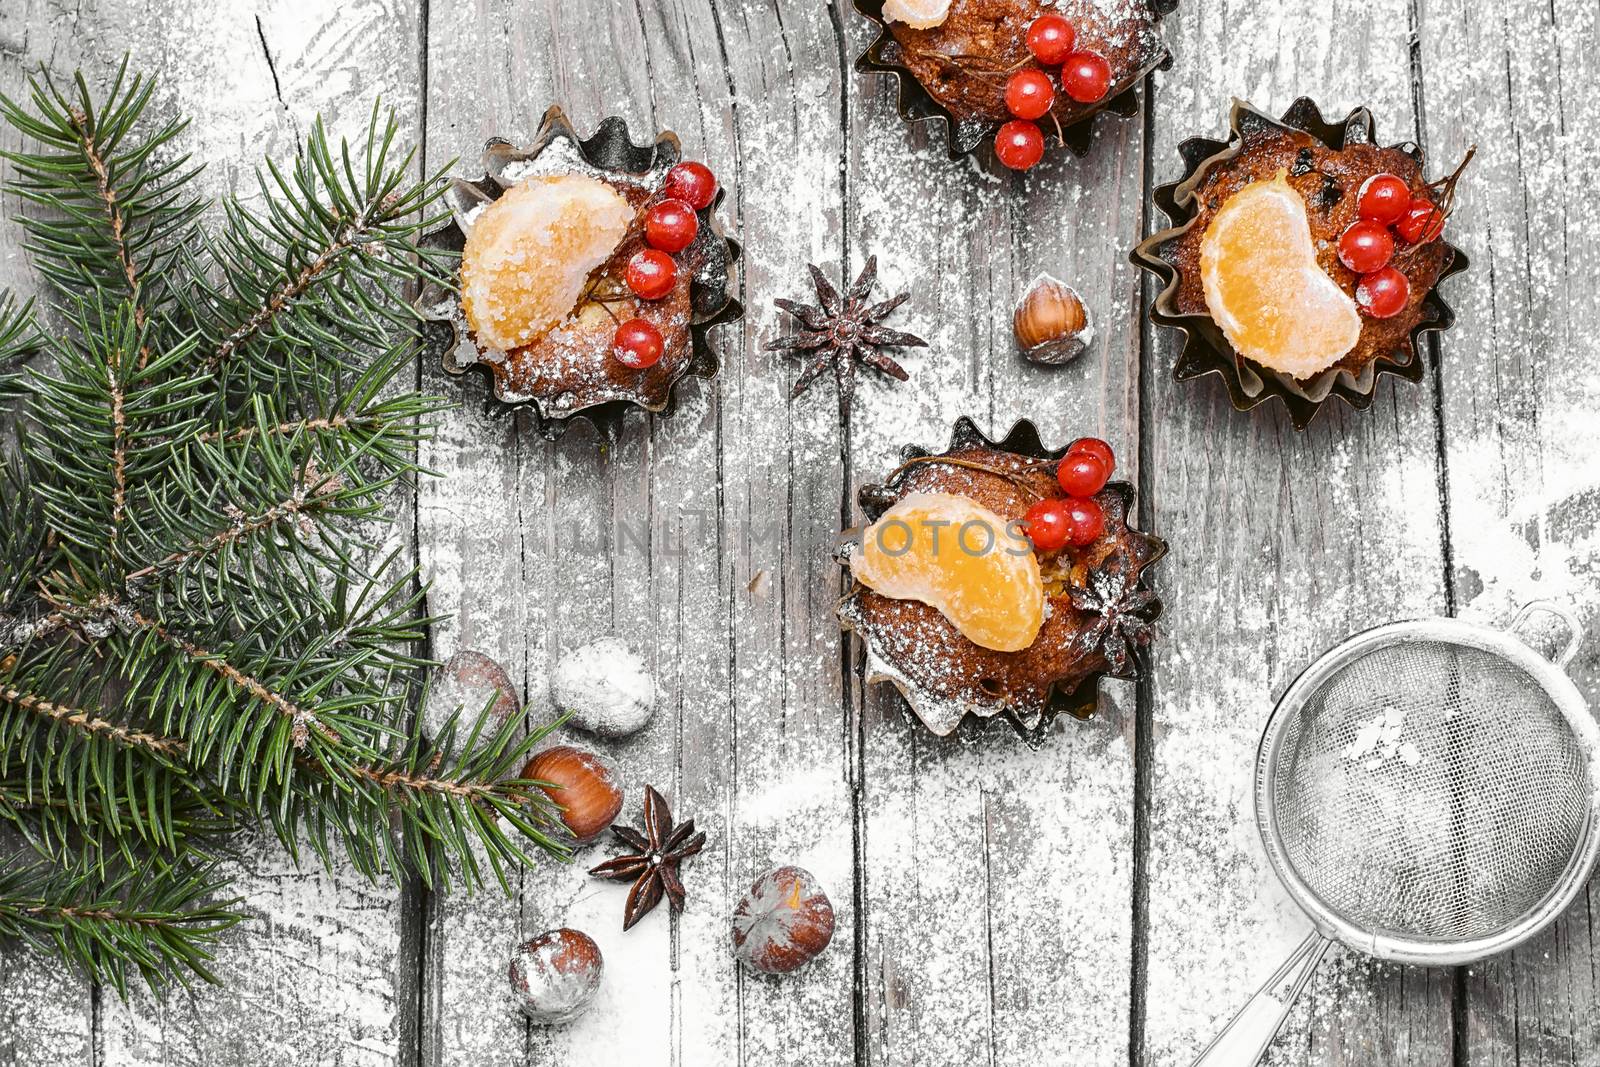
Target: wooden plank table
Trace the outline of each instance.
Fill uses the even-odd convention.
[[[1309,659],[1357,628],[1439,612],[1503,622],[1523,599],[1552,595],[1600,618],[1600,319],[1588,277],[1600,256],[1600,8],[1591,0],[1185,0],[1163,27],[1177,64],[1146,81],[1138,119],[1102,122],[1089,159],[1052,158],[1026,177],[998,179],[944,159],[943,134],[900,122],[889,83],[851,69],[872,31],[842,0],[349,1],[337,4],[12,0],[0,7],[0,89],[14,94],[29,68],[110,70],[123,52],[162,79],[158,110],[193,116],[187,144],[210,162],[209,189],[244,192],[258,154],[286,155],[315,112],[352,131],[381,92],[433,166],[458,155],[468,173],[486,136],[528,137],[548,103],[561,102],[581,129],[621,114],[639,137],[669,127],[729,185],[723,216],[747,248],[739,295],[750,315],[722,333],[723,371],[667,421],[633,417],[614,442],[583,427],[551,445],[520,420],[485,417],[476,385],[422,453],[441,474],[400,505],[394,531],[432,578],[433,653],[476,647],[506,663],[537,713],[561,650],[613,631],[648,656],[664,698],[647,732],[603,747],[623,767],[633,803],[649,781],[710,832],[710,847],[687,871],[691,909],[620,934],[621,892],[560,865],[525,872],[513,897],[435,898],[416,887],[369,886],[351,871],[295,870],[272,842],[247,851],[236,878],[259,918],[232,931],[216,968],[227,986],[125,1003],[30,955],[0,957],[0,1063],[9,1064],[842,1064],[1186,1064],[1304,930],[1267,868],[1249,820],[1252,752],[1272,700]],[[854,489],[889,470],[902,443],[942,444],[960,414],[999,432],[1026,415],[1054,442],[1090,432],[1110,439],[1142,494],[1142,516],[1175,547],[1154,576],[1168,609],[1148,683],[1105,685],[1097,719],[1059,723],[1037,750],[998,730],[968,740],[936,740],[886,691],[866,691],[830,614],[842,580],[828,553],[836,529],[857,519]],[[1435,344],[1420,386],[1384,384],[1371,411],[1336,410],[1300,435],[1276,407],[1238,415],[1217,385],[1173,382],[1174,337],[1142,321],[1149,288],[1125,251],[1160,222],[1149,193],[1178,170],[1177,143],[1222,131],[1234,95],[1276,112],[1304,93],[1333,113],[1370,104],[1388,141],[1417,140],[1438,164],[1480,145],[1451,233],[1475,265],[1447,287],[1462,324]],[[1268,1061],[1276,1065],[1600,1065],[1600,968],[1592,889],[1551,932],[1510,956],[1456,972],[1412,970],[1339,957],[1327,961]],[[886,290],[913,293],[897,322],[933,343],[908,355],[909,383],[866,380],[847,420],[824,387],[789,401],[794,367],[761,347],[784,328],[772,298],[805,296],[804,264],[851,276],[877,254]],[[841,921],[834,948],[809,970],[780,982],[741,972],[726,951],[728,911],[753,874],[777,861],[806,865],[828,886]],[[608,955],[607,988],[591,1016],[560,1031],[527,1027],[505,1003],[504,963],[517,940],[557,924],[589,929]],[[1065,370],[1034,368],[1013,352],[1008,310],[1028,279],[1045,269],[1078,285],[1100,327],[1092,351]],[[31,287],[15,226],[0,227],[0,283]],[[1575,669],[1588,694],[1600,690],[1600,641],[1586,641]],[[458,396],[461,384],[423,365],[421,386]]]

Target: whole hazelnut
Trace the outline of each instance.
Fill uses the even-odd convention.
[[[472,649],[460,649],[436,672],[432,680],[427,702],[428,720],[432,727],[439,728],[453,715],[459,713],[462,722],[471,723],[493,701],[492,712],[500,723],[518,711],[519,703],[517,692],[507,671],[500,663],[483,653]]]
[[[604,969],[603,959],[597,943],[584,932],[564,928],[545,932],[521,945],[513,956],[509,966],[509,979],[520,1010],[533,1022],[542,1025],[557,1025],[569,1022],[587,1010],[599,989]]]
[[[579,845],[592,843],[612,824],[622,809],[623,795],[616,773],[608,763],[596,754],[569,745],[558,745],[536,754],[524,767],[521,777],[547,783],[543,790],[561,810],[562,820]]]
[[[1013,323],[1015,337],[1019,348],[1026,357],[1035,362],[1052,365],[1070,362],[1084,351],[1093,338],[1093,329],[1081,298],[1074,289],[1048,274],[1041,274],[1030,286],[1015,309]]]
[[[779,866],[760,875],[736,907],[733,915],[732,936],[734,955],[747,966],[764,973],[785,973],[795,970],[821,953],[830,944],[836,923],[831,902],[810,872],[794,866]]]
[[[552,693],[557,707],[568,714],[573,725],[604,737],[621,738],[635,733],[648,724],[654,713],[656,689],[645,660],[618,637],[606,636],[562,654],[552,677]]]

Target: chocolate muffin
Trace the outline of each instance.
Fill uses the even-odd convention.
[[[1428,196],[1429,189],[1420,160],[1402,149],[1357,143],[1335,150],[1306,132],[1277,124],[1244,123],[1237,152],[1206,167],[1193,188],[1194,219],[1163,251],[1163,256],[1178,272],[1177,310],[1184,314],[1209,314],[1199,267],[1201,241],[1216,212],[1237,192],[1254,182],[1271,180],[1281,169],[1305,202],[1319,265],[1340,287],[1353,294],[1360,276],[1341,261],[1337,249],[1339,236],[1358,219],[1358,192],[1367,180],[1384,172],[1402,177],[1414,197]],[[1414,357],[1410,334],[1428,312],[1422,305],[1450,260],[1451,249],[1438,240],[1412,246],[1392,262],[1410,284],[1405,310],[1386,318],[1363,316],[1359,341],[1333,368],[1357,375],[1378,357],[1392,355],[1405,362]]]
[[[685,377],[712,377],[719,365],[708,338],[710,327],[739,318],[743,311],[732,298],[738,246],[724,235],[715,212],[723,194],[705,167],[680,164],[681,146],[670,132],[645,147],[634,145],[622,120],[608,118],[590,139],[580,139],[558,107],[550,109],[532,146],[522,150],[495,139],[484,150],[485,177],[476,181],[453,179],[445,192],[452,222],[427,236],[428,243],[463,253],[461,294],[433,290],[418,299],[424,315],[452,329],[443,353],[444,370],[456,376],[477,368],[489,377],[494,398],[505,407],[528,406],[545,434],[556,437],[574,415],[613,427],[627,408],[670,414],[674,389]],[[651,211],[686,190],[701,203],[680,204],[680,247],[647,225]],[[670,282],[654,290],[641,289],[640,275],[629,266],[643,252],[665,264]],[[502,222],[508,209],[530,214],[523,228],[544,241],[535,248],[516,245],[515,223]],[[485,252],[484,222],[512,227],[511,234]],[[626,329],[645,322],[645,356],[627,344]],[[565,214],[551,202],[559,197],[577,201]]]
[[[1008,77],[1020,70],[1042,68],[1029,49],[1028,30],[1042,14],[1068,19],[1076,36],[1073,51],[1097,54],[1110,67],[1107,87],[1098,99],[1078,101],[1064,90],[1058,63],[1044,68],[1056,88],[1049,111],[1035,120],[1046,137],[1055,138],[1059,129],[1062,142],[1081,155],[1088,151],[1090,130],[1087,120],[1103,109],[1130,116],[1138,107],[1132,91],[1147,73],[1171,61],[1158,27],[1161,16],[1177,5],[1171,0],[951,0],[941,22],[930,26],[906,14],[906,0],[856,0],[857,10],[880,25],[883,32],[857,63],[858,69],[898,73],[920,88],[919,99],[912,99],[902,84],[901,113],[909,120],[941,116],[950,122],[952,155],[967,154],[991,139],[997,126],[1015,118],[1006,95]]]
[[[666,296],[648,302],[629,290],[624,276],[628,262],[645,247],[643,212],[657,197],[652,188],[623,176],[607,176],[601,179],[618,192],[634,210],[634,218],[614,252],[589,277],[585,290],[567,320],[528,343],[504,351],[504,358],[483,350],[480,338],[468,328],[466,339],[474,347],[456,352],[486,366],[493,377],[495,395],[506,402],[542,400],[549,413],[557,415],[610,402],[624,402],[659,410],[671,385],[683,373],[693,356],[689,325],[692,320],[690,291],[693,277],[704,268],[712,235],[708,229],[677,257],[678,271]],[[645,315],[661,332],[664,344],[660,360],[645,368],[633,368],[614,358],[607,358],[618,323]],[[531,172],[518,175],[525,181]]]
[[[1369,406],[1381,372],[1417,380],[1423,371],[1417,343],[1423,333],[1453,325],[1454,315],[1436,294],[1440,280],[1466,267],[1462,253],[1439,237],[1459,173],[1442,182],[1426,178],[1422,153],[1415,145],[1378,146],[1371,113],[1361,108],[1339,123],[1327,123],[1310,100],[1300,100],[1278,121],[1242,103],[1235,104],[1228,141],[1192,140],[1181,148],[1188,166],[1181,181],[1157,189],[1156,200],[1177,225],[1146,240],[1133,254],[1134,262],[1163,278],[1166,283],[1152,310],[1153,321],[1185,330],[1187,342],[1175,374],[1181,380],[1217,372],[1227,381],[1236,406],[1244,410],[1276,394],[1288,403],[1297,428],[1305,428],[1328,396],[1338,395],[1358,408]],[[1218,215],[1243,190],[1282,178],[1303,201],[1317,266],[1359,308],[1359,333],[1347,351],[1328,367],[1299,376],[1249,360],[1230,343],[1208,302],[1202,270],[1202,248]],[[1390,231],[1395,250],[1384,266],[1404,277],[1403,294],[1379,313],[1365,301],[1364,278],[1341,257],[1341,237],[1363,217],[1360,205],[1369,181],[1384,174],[1398,178],[1412,201],[1436,203],[1441,210],[1419,240],[1408,241]]]
[[[1167,552],[1163,541],[1129,526],[1134,493],[1128,484],[1114,481],[1094,496],[1104,515],[1104,530],[1092,544],[1038,553],[1046,603],[1043,623],[1030,646],[1006,653],[974,644],[938,609],[922,601],[885,596],[857,582],[838,606],[841,625],[861,637],[867,655],[867,681],[892,681],[927,728],[940,736],[951,734],[968,715],[982,720],[1004,715],[1022,734],[1034,733],[1062,710],[1084,719],[1095,711],[1099,676],[1134,677],[1161,606],[1149,591],[1144,571]],[[1035,502],[1059,494],[1054,465],[1067,450],[1045,450],[1032,423],[1020,422],[1002,442],[989,441],[968,418],[958,421],[949,449],[936,455],[914,447],[904,450],[905,463],[882,484],[863,488],[858,499],[870,522],[913,493],[951,494],[971,499],[1009,522],[1020,522]],[[847,565],[859,549],[862,529],[843,534],[839,559]]]

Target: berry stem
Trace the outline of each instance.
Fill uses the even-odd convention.
[[[1426,188],[1436,196],[1435,208],[1438,218],[1428,226],[1425,235],[1431,233],[1436,237],[1442,236],[1444,227],[1456,208],[1456,196],[1458,183],[1477,152],[1477,144],[1472,144],[1468,149],[1462,160],[1451,174],[1427,184]],[[1410,265],[1423,248],[1431,244],[1431,239],[1410,244],[1396,255],[1393,261],[1394,265],[1403,268]]]
[[[580,312],[587,306],[594,305],[601,307],[617,324],[621,321],[612,308],[628,302],[631,294],[627,290],[618,280],[603,273],[606,266],[602,265],[590,279],[578,301],[575,313]]]
[[[1026,66],[1033,59],[1030,54],[1010,65],[982,66],[978,64],[992,64],[996,61],[991,57],[967,54],[953,54],[923,50],[913,50],[912,54],[916,57],[935,61],[964,75],[989,80],[1004,78]]]
[[[1435,203],[1441,217],[1438,226],[1447,221],[1455,206],[1457,186],[1467,167],[1473,159],[1477,151],[1477,144],[1472,144],[1469,148],[1460,163],[1450,175],[1431,183],[1427,187],[1436,197]]]
[[[960,468],[978,471],[1002,478],[1018,489],[1038,499],[1045,499],[1046,495],[1025,481],[1015,472],[1003,470],[975,461],[946,456],[925,456],[908,459],[892,472],[886,481],[893,482],[903,473],[913,466],[925,463],[938,463]],[[1026,465],[1025,469],[1031,469],[1036,466],[1043,465],[1045,461],[1035,461]]]

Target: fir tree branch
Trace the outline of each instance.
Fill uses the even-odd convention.
[[[207,965],[220,935],[241,918],[231,910],[240,900],[210,901],[224,885],[213,867],[183,862],[172,864],[154,862],[143,868],[105,877],[90,869],[55,870],[47,865],[24,866],[0,872],[0,937],[18,938],[40,950],[56,952],[76,965],[91,981],[111,985],[126,999],[129,974],[137,973],[157,992],[173,982],[185,983],[190,975],[217,983]]]
[[[0,396],[15,396],[16,368],[45,347],[34,318],[32,299],[20,303],[10,291],[0,291]]]
[[[268,221],[260,221],[235,200],[224,203],[227,225],[218,239],[207,246],[211,259],[222,268],[223,284],[186,303],[212,339],[206,366],[217,369],[269,338],[287,354],[294,345],[314,346],[325,322],[337,333],[380,337],[396,326],[413,331],[415,321],[408,304],[392,286],[397,279],[412,284],[427,277],[445,281],[449,268],[440,252],[419,248],[414,238],[437,220],[423,216],[443,191],[436,177],[420,184],[409,177],[414,152],[395,158],[391,152],[400,127],[392,110],[380,127],[380,109],[374,104],[358,171],[348,143],[340,142],[337,157],[319,117],[287,175],[269,161],[257,180]]]
[[[120,527],[125,514],[127,498],[127,422],[125,409],[126,399],[121,380],[121,352],[113,348],[107,368],[108,388],[111,399],[111,418],[112,430],[111,461],[114,487],[113,496],[112,524]],[[134,304],[135,324],[142,324],[143,310]],[[141,345],[141,365],[147,357],[147,349]]]
[[[358,778],[371,782],[383,790],[402,796],[418,793],[437,793],[476,802],[506,796],[507,790],[497,783],[436,777],[426,773],[413,773],[394,767],[380,767],[364,765],[352,765],[348,772]],[[514,795],[524,801],[533,799],[529,793],[522,792]]]
[[[484,881],[478,852],[486,858],[498,883],[509,893],[508,868],[532,863],[531,856],[505,832],[511,827],[546,852],[565,859],[572,845],[555,805],[536,782],[518,777],[520,769],[560,722],[551,722],[521,736],[521,716],[498,717],[491,701],[475,715],[467,738],[458,744],[459,709],[432,740],[423,734],[420,718],[413,724],[401,752],[389,760],[343,763],[331,758],[322,765],[298,760],[297,767],[333,789],[350,780],[368,787],[363,800],[377,817],[344,827],[346,851],[357,867],[372,876],[382,871],[414,871],[431,887],[448,888],[454,873],[472,887]],[[376,834],[363,827],[386,827],[398,820],[404,852],[395,853],[396,838],[386,830]],[[326,795],[313,790],[310,797],[321,802]]]
[[[139,274],[125,235],[125,224],[117,190],[112,185],[111,173],[97,138],[97,133],[88,111],[82,107],[68,105],[66,112],[73,130],[77,133],[84,159],[94,176],[96,190],[104,208],[110,228],[110,238],[123,271],[129,297],[135,308],[135,322],[142,327],[145,321],[145,313],[140,301],[140,285]]]
[[[69,335],[51,337],[54,373],[29,377],[27,410],[33,430],[22,439],[22,449],[33,471],[28,484],[54,534],[73,545],[80,556],[121,557],[130,509],[140,509],[148,493],[166,491],[163,479],[146,485],[172,452],[152,435],[150,424],[172,427],[176,416],[200,402],[198,388],[203,379],[183,366],[191,362],[195,344],[193,336],[170,337],[156,347],[144,368],[133,366],[151,331],[135,326],[132,306],[125,302],[110,310],[87,298],[72,304]]]
[[[132,144],[131,139],[151,100],[155,82],[140,75],[129,80],[126,56],[105,98],[97,104],[80,74],[65,92],[43,71],[28,80],[29,109],[0,94],[0,117],[39,144],[38,152],[4,152],[14,171],[9,189],[46,212],[21,218],[29,237],[26,247],[43,273],[65,293],[83,296],[98,290],[129,299],[141,327],[148,321],[150,309],[164,302],[166,277],[174,265],[178,249],[188,241],[203,204],[184,191],[198,170],[188,167],[186,155],[162,163],[156,159],[187,124],[175,121],[160,125]]]
[[[252,425],[226,431],[207,431],[198,436],[197,441],[201,443],[212,443],[223,441],[230,443],[244,442],[257,435],[285,437],[326,432],[340,432],[348,429],[381,428],[385,424],[381,417],[369,415],[349,415],[341,413],[328,417],[319,417],[280,422],[268,426]]]
[[[283,281],[262,306],[228,335],[208,358],[208,365],[216,366],[227,360],[243,344],[258,334],[310,290],[311,286],[345,255],[360,245],[371,235],[373,220],[392,210],[397,202],[392,195],[379,203],[363,209],[354,220],[340,228],[329,242],[317,251],[316,256],[293,277]]]
[[[172,145],[183,123],[146,124],[151,83],[121,74],[99,103],[81,78],[62,90],[43,75],[31,81],[27,107],[0,99],[0,115],[23,135],[8,189],[28,203],[25,246],[36,268],[63,294],[64,328],[42,339],[27,308],[0,301],[0,392],[23,399],[18,459],[0,469],[0,762],[0,815],[60,870],[51,876],[0,874],[0,933],[27,936],[118,987],[135,973],[155,984],[204,969],[206,943],[233,915],[207,911],[205,868],[187,862],[218,842],[237,817],[272,826],[291,853],[307,842],[329,864],[335,843],[368,876],[417,871],[428,886],[499,879],[540,851],[562,857],[569,845],[549,797],[517,775],[546,729],[522,738],[519,717],[496,726],[486,708],[459,745],[454,720],[436,740],[423,735],[414,686],[426,626],[423,585],[373,546],[390,490],[419,471],[415,447],[437,402],[408,391],[419,338],[407,295],[422,283],[450,283],[454,266],[444,251],[418,246],[443,187],[438,174],[418,180],[395,118],[374,107],[363,143],[332,142],[319,120],[292,165],[259,169],[260,201],[222,201],[218,226],[202,230],[192,170]],[[5,375],[41,345],[53,356],[47,369]],[[102,877],[123,861],[130,876]]]
[[[0,650],[13,649],[54,635],[71,622],[67,612],[57,610],[32,618],[21,618],[0,613]]]
[[[254,515],[245,515],[234,510],[234,517],[228,525],[196,543],[175,551],[154,563],[129,573],[126,579],[131,582],[160,575],[212,556],[257,534],[274,529],[287,522],[302,520],[335,501],[341,487],[336,479],[325,479],[313,487],[300,486],[285,499]]]
[[[237,689],[289,719],[292,724],[292,737],[296,748],[305,748],[313,731],[329,742],[338,743],[344,739],[338,730],[320,719],[316,709],[296,703],[259,680],[236,667],[220,654],[207,650],[125,605],[118,605],[117,613],[131,628],[151,634],[190,661],[221,677]]]
[[[208,859],[212,844],[238,827],[234,806],[199,791],[177,791],[165,805],[158,833],[127,832],[148,825],[136,805],[139,799],[114,790],[99,791],[84,799],[59,786],[47,788],[37,777],[21,774],[0,778],[0,821],[9,823],[40,856],[60,866],[86,866],[102,868],[113,861],[135,866],[152,847],[171,861],[185,855]]]
[[[0,701],[6,702],[83,733],[108,740],[118,745],[139,748],[169,759],[185,756],[188,747],[181,739],[164,737],[145,731],[131,729],[125,725],[107,720],[102,714],[52,701],[9,685],[0,684]]]
[[[176,856],[195,812],[219,813],[226,804],[214,796],[202,773],[188,763],[189,748],[181,739],[162,736],[135,719],[115,687],[108,688],[99,661],[81,656],[75,643],[42,649],[30,649],[0,664],[0,782],[15,776],[36,806],[63,802],[70,822],[103,859],[107,844],[130,858],[136,845],[156,847]],[[33,823],[22,822],[23,831],[66,840],[61,825],[51,834],[51,818],[44,813]],[[38,695],[53,686],[51,698]]]

